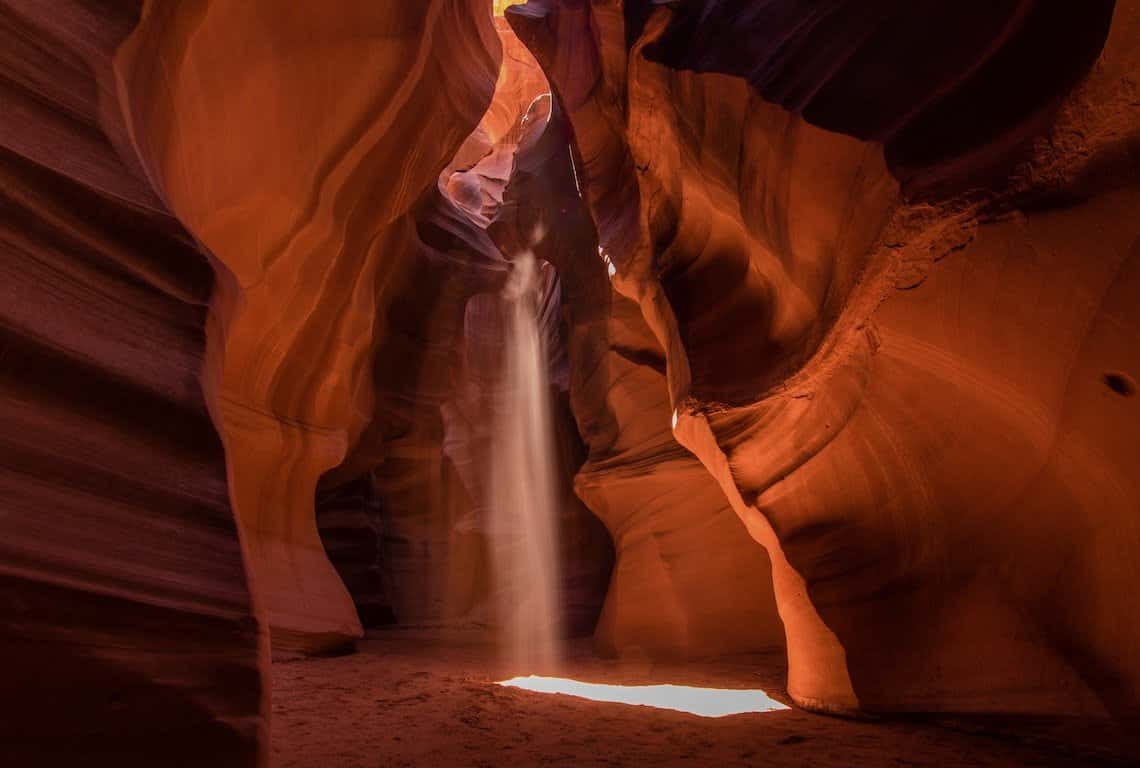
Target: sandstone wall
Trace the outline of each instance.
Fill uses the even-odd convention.
[[[533,0],[506,15],[539,60],[566,109],[583,163],[578,171],[619,291],[636,305],[664,355],[674,436],[701,460],[772,561],[776,599],[787,635],[790,692],[801,704],[823,710],[960,710],[1096,712],[1103,704],[1124,721],[1135,720],[1140,682],[1132,583],[1136,578],[1137,443],[1135,433],[1136,308],[1136,138],[1137,4],[1128,2],[1080,6],[1014,1],[967,9],[957,3],[666,3],[597,4]]]

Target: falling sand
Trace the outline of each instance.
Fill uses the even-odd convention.
[[[489,508],[492,551],[500,621],[504,630],[506,658],[512,668],[524,672],[556,670],[561,656],[561,641],[558,549],[556,540],[557,516],[552,432],[546,359],[538,324],[540,287],[538,263],[532,253],[524,252],[517,256],[503,297],[506,305],[502,392],[497,401],[491,468]]]

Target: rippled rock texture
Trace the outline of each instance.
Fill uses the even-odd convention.
[[[428,2],[396,7],[344,2],[331,14],[316,5],[214,1],[91,9],[87,4],[3,3],[4,361],[3,649],[19,665],[4,680],[5,695],[24,704],[3,726],[4,756],[51,758],[50,750],[153,765],[175,750],[187,763],[254,764],[264,757],[264,678],[269,636],[284,653],[342,649],[362,632],[358,614],[318,538],[313,498],[321,472],[341,464],[375,414],[373,364],[399,298],[406,295],[421,232],[439,219],[429,200],[436,178],[486,111],[499,70],[500,46],[487,9],[467,2]]]
[[[342,3],[331,13],[318,5],[214,0],[200,3],[154,4],[115,57],[134,149],[175,214],[224,266],[213,303],[213,343],[222,362],[217,396],[231,479],[231,498],[246,535],[250,565],[266,608],[275,648],[285,651],[328,651],[350,644],[362,631],[351,598],[325,556],[314,519],[313,501],[319,476],[342,463],[371,420],[377,398],[373,362],[377,349],[397,333],[392,307],[413,294],[421,225],[412,209],[486,111],[498,71],[500,47],[485,7],[458,0],[400,4]],[[425,313],[434,306],[429,295],[417,294]]]
[[[316,519],[323,547],[353,600],[358,616],[364,629],[388,626],[396,623],[388,561],[383,551],[384,513],[372,473],[368,472],[351,481],[338,486],[318,491],[316,498]]]
[[[1132,583],[1137,579],[1137,402],[1130,394],[1137,369],[1137,202],[1137,4],[1012,2],[967,9],[956,3],[765,2],[591,3],[533,0],[507,11],[508,20],[538,58],[568,114],[582,160],[579,173],[618,291],[637,308],[662,354],[674,434],[703,464],[772,560],[776,599],[787,635],[790,693],[805,706],[828,711],[963,710],[1094,711],[1103,705],[1125,720],[1140,715],[1140,628]]]
[[[174,752],[187,764],[253,765],[265,748],[265,635],[247,575],[230,499],[220,425],[203,383],[215,374],[208,350],[209,306],[216,282],[211,259],[177,220],[131,159],[114,148],[127,132],[109,87],[112,55],[139,19],[129,2],[95,12],[87,3],[0,3],[0,506],[0,695],[0,761],[8,765],[59,765],[90,761],[126,765],[166,765]]]
[[[565,619],[610,655],[689,658],[787,645],[790,694],[805,707],[826,712],[969,711],[1102,714],[1140,725],[1140,397],[1140,0],[906,3],[901,0],[534,0],[506,9],[500,0],[115,2],[0,0],[0,651],[4,659],[0,761],[17,765],[116,759],[118,765],[264,765],[269,655],[344,652],[374,624],[495,625],[485,500],[503,286],[521,250],[546,260],[542,320],[556,420]]]
[[[494,23],[504,51],[494,94],[485,114],[411,211],[417,238],[406,254],[409,266],[397,299],[386,309],[387,326],[374,356],[375,407],[371,419],[345,461],[322,477],[321,487],[334,488],[362,470],[371,470],[381,507],[381,556],[391,581],[391,600],[397,622],[410,625],[495,627],[498,623],[489,532],[486,483],[492,460],[493,403],[501,397],[502,291],[514,252],[501,250],[488,233],[515,167],[520,140],[541,121],[525,121],[533,103],[549,89],[540,69],[501,18]],[[572,493],[571,481],[581,459],[578,433],[566,405],[567,363],[561,336],[562,316],[559,281],[551,272],[546,283],[542,329],[548,351],[557,440],[564,606],[565,625],[580,634],[592,632],[609,569],[609,542],[599,523]]]
[[[662,352],[635,304],[615,291],[576,173],[581,164],[565,112],[556,104],[547,124],[520,147],[518,163],[504,196],[505,204],[489,230],[506,252],[523,247],[531,232],[554,229],[534,246],[537,255],[557,268],[562,286],[571,406],[586,449],[586,459],[573,479],[576,493],[605,525],[614,541],[616,560],[595,635],[600,652],[629,657],[684,658],[778,647],[784,640],[774,604],[765,550],[750,539],[719,487],[695,457],[678,444],[671,431]]]

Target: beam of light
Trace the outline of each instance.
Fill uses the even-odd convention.
[[[557,460],[552,421],[546,351],[540,326],[541,278],[539,263],[531,250],[516,253],[502,296],[503,305],[501,391],[492,397],[491,461],[485,484],[494,579],[510,662],[549,669],[558,664],[562,657],[558,534],[559,506],[555,464]],[[532,233],[536,244],[546,235],[541,221]]]
[[[720,717],[737,714],[775,711],[789,709],[783,703],[773,700],[762,690],[725,689],[705,688],[676,685],[619,685],[588,683],[565,678],[557,678],[531,675],[500,681],[499,685],[536,692],[564,694],[595,701],[645,706],[684,712],[706,717]]]

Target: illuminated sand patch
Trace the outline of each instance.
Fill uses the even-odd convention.
[[[785,710],[787,706],[771,698],[762,690],[719,689],[674,685],[616,685],[589,683],[563,678],[544,677],[532,675],[500,681],[499,685],[536,692],[562,694],[603,702],[645,706],[684,712],[706,717],[721,717],[736,714]]]

